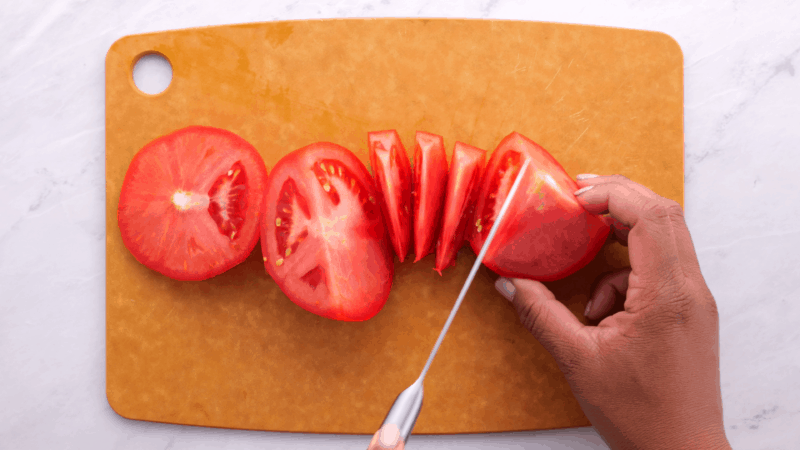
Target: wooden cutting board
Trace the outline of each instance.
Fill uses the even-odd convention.
[[[107,396],[112,408],[126,418],[193,425],[297,432],[374,433],[397,395],[417,378],[475,257],[466,247],[442,278],[433,271],[433,255],[417,263],[397,264],[393,290],[383,311],[364,323],[336,322],[313,315],[292,304],[265,272],[259,245],[245,264],[204,282],[176,282],[140,265],[122,244],[116,214],[122,181],[133,155],[150,140],[185,126],[204,125],[230,129],[256,146],[270,168],[286,153],[315,141],[332,141],[353,150],[367,166],[367,131],[395,128],[412,154],[416,129],[444,135],[449,159],[456,139],[490,151],[509,133],[516,130],[550,150],[572,177],[579,173],[621,173],[682,204],[683,196],[683,90],[682,53],[676,42],[665,34],[610,28],[510,21],[385,19],[276,22],[193,29],[124,37],[112,45],[106,59],[107,293]],[[575,427],[589,424],[552,358],[520,324],[514,308],[493,290],[494,273],[481,269],[426,379],[424,405],[414,433],[471,433]],[[548,285],[580,319],[592,283],[602,272],[628,265],[626,249],[610,242],[591,264],[574,275]],[[147,52],[159,52],[171,62],[174,74],[168,90],[154,97],[140,93],[132,82],[132,65]]]

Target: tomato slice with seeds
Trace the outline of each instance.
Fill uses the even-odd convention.
[[[326,318],[347,321],[361,321],[369,319],[379,312],[387,300],[392,282],[394,262],[378,198],[378,193],[366,168],[354,154],[345,148],[332,143],[320,142],[296,150],[280,160],[271,172],[266,195],[264,218],[261,228],[261,242],[266,270],[291,301],[310,312]]]
[[[502,140],[490,159],[480,190],[470,240],[473,251],[479,252],[498,213],[525,159],[532,160],[512,202],[483,261],[486,266],[502,276],[528,278],[543,281],[553,281],[570,275],[591,261],[601,249],[610,230],[607,220],[601,216],[589,213],[578,202],[573,193],[579,188],[558,162],[542,147],[518,133],[513,133]]]
[[[416,140],[413,171],[414,179],[412,194],[414,230],[415,263],[432,252],[440,226],[441,213],[445,198],[445,190],[447,186],[448,169],[442,136],[418,131],[416,135]]]
[[[123,180],[118,211],[118,220],[123,242],[137,260],[152,269],[177,280],[203,280],[222,273],[245,260],[257,243],[267,170],[263,160],[253,146],[232,132],[216,128],[195,126],[179,130],[148,143],[134,157]]]
[[[465,242],[465,234],[468,224],[471,220],[478,187],[481,179],[486,151],[460,142],[456,142],[453,153],[448,181],[442,226],[437,244],[435,269],[441,276],[441,271],[448,267],[455,265],[456,254]]]
[[[410,246],[411,234],[411,172],[410,163],[404,147],[396,130],[368,132],[368,139],[370,162],[374,173],[375,183],[381,199],[381,205],[387,225],[392,245],[400,261],[403,262]]]

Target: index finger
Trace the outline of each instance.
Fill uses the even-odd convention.
[[[660,196],[643,186],[621,177],[593,177],[589,189],[578,192],[577,198],[587,211],[595,213],[609,212],[611,216],[630,228],[628,236],[629,253],[632,269],[636,272],[662,278],[685,274],[685,269],[699,272],[699,266],[689,232],[684,219],[683,210],[678,203]]]

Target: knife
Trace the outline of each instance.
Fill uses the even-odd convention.
[[[401,440],[406,443],[411,433],[422,406],[423,396],[423,380],[466,294],[477,272],[507,210],[517,190],[531,159],[527,159],[522,166],[477,257],[462,288],[458,297],[418,379],[401,393],[395,400],[380,428],[388,424],[393,424],[398,427]]]

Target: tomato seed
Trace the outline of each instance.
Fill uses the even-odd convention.
[[[280,266],[282,265],[284,261],[283,258],[281,258],[275,261],[276,266]]]
[[[276,226],[281,226],[281,218],[276,218]]]

